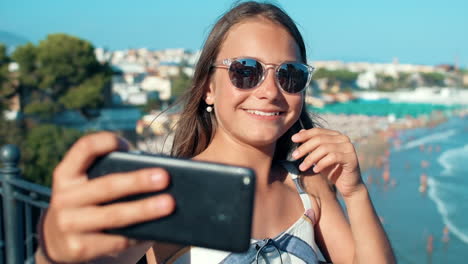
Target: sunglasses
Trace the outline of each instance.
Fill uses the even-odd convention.
[[[298,62],[284,62],[281,64],[267,64],[252,58],[234,58],[232,59],[225,59],[220,63],[213,64],[213,68],[224,68],[228,70],[230,80],[234,86],[240,89],[251,89],[259,86],[265,79],[269,68],[273,68],[275,71],[275,79],[277,86],[287,93],[301,93],[308,85],[310,83],[314,67]]]

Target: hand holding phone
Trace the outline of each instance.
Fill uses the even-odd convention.
[[[254,193],[255,189],[255,176],[252,169],[221,164],[174,158],[166,156],[120,152],[114,152],[99,158],[88,170],[87,174],[90,179],[95,179],[108,174],[126,172],[144,168],[152,168],[157,167],[164,168],[170,175],[171,180],[168,188],[161,192],[138,194],[115,200],[109,203],[136,201],[156,194],[167,193],[173,196],[176,201],[176,208],[173,214],[165,217],[125,227],[107,230],[107,232],[143,240],[154,240],[226,250],[236,252],[241,252],[247,249],[250,243]]]
[[[168,173],[160,168],[150,168],[124,173],[117,173],[94,180],[89,180],[86,173],[88,168],[96,158],[113,151],[128,149],[126,141],[109,132],[102,132],[87,135],[79,139],[70,149],[54,170],[52,194],[48,209],[41,223],[42,231],[40,235],[42,243],[36,254],[38,261],[44,260],[44,256],[49,256],[53,262],[67,263],[84,262],[105,256],[119,254],[119,258],[125,256],[130,257],[143,255],[147,248],[147,243],[137,243],[128,237],[108,234],[102,232],[102,230],[116,228],[163,217],[171,213],[175,209],[174,201],[170,195],[160,194],[136,201],[105,205],[103,203],[132,194],[150,192],[159,192],[165,189],[170,182]],[[139,259],[127,260],[134,263]],[[157,210],[147,210],[157,206]],[[127,254],[129,251],[137,254]],[[154,179],[154,175],[161,176]]]

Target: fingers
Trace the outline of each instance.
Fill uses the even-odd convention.
[[[335,144],[324,144],[315,149],[315,150],[306,156],[306,157],[299,166],[299,170],[304,171],[305,171],[314,165],[314,172],[318,172],[316,167],[315,165],[323,158],[328,154],[334,152],[339,151],[339,146]]]
[[[312,137],[319,135],[341,135],[341,133],[336,131],[322,128],[313,128],[307,130],[303,129],[299,131],[299,132],[292,136],[292,141],[298,143],[304,142],[305,141]]]
[[[349,138],[343,135],[338,133],[337,135],[335,134],[321,134],[313,136],[309,138],[303,143],[292,153],[292,157],[296,159],[298,159],[313,151],[318,147],[321,145],[325,144],[329,144],[331,143],[336,144],[349,142]],[[306,138],[303,133],[302,138]]]
[[[61,163],[56,168],[54,171],[54,189],[62,188],[72,184],[78,181],[82,181],[85,176],[86,171],[90,165],[95,159],[97,157],[119,149],[124,149],[128,148],[128,143],[114,134],[109,132],[101,132],[88,135],[81,138],[76,142],[66,154]]]
[[[137,244],[137,241],[122,236],[100,233],[95,233],[91,234],[86,234],[71,236],[63,240],[59,251],[49,251],[48,253],[53,260],[60,260],[60,263],[77,262],[83,262],[105,255],[113,255]]]
[[[175,208],[175,202],[172,196],[168,194],[161,194],[153,197],[126,202],[122,202],[103,206],[90,206],[82,208],[69,210],[63,210],[57,213],[57,228],[65,232],[81,233],[84,232],[93,232],[122,227],[164,217],[172,213]]]
[[[49,230],[45,238],[49,237],[47,244],[52,251],[59,252],[64,252],[64,258],[53,258],[63,260],[82,260],[83,256],[87,259],[110,254],[114,254],[125,248],[125,240],[116,246],[109,245],[98,238],[89,243],[94,249],[89,249],[84,242],[89,237],[100,234],[103,230],[122,227],[167,216],[175,210],[175,202],[172,196],[168,194],[162,194],[132,201],[103,205],[98,204],[129,195],[151,191],[159,191],[165,189],[169,183],[169,175],[163,169],[146,169],[128,173],[118,173],[101,177],[75,186],[55,193],[45,221],[45,230]],[[68,250],[71,250],[72,254],[67,254]],[[75,254],[82,251],[82,254]],[[63,249],[64,245],[68,248]]]
[[[330,152],[332,153],[328,153],[315,164],[314,170],[317,174],[318,173],[323,170],[323,169],[335,164],[344,164],[348,159],[347,155],[343,153],[337,152]]]
[[[305,171],[314,166],[313,171],[317,173],[334,164],[346,164],[346,162],[353,162],[353,156],[355,156],[355,152],[354,147],[348,137],[336,131],[320,128],[313,128],[308,130],[302,130],[293,136],[292,140],[298,143],[302,143],[292,154],[293,158],[298,159],[305,157],[299,167],[300,171]]]
[[[83,184],[74,186],[65,192],[57,193],[54,198],[54,201],[57,206],[64,207],[77,207],[100,204],[134,194],[161,191],[169,186],[170,178],[166,171],[158,168],[159,169],[144,169],[127,173],[117,173],[111,174],[91,180]]]
[[[325,144],[320,146],[314,151],[308,155],[300,165],[299,168],[302,172],[308,169],[314,164],[313,172],[318,173],[328,167],[336,164],[340,164],[346,167],[357,167],[357,160],[354,147],[351,143],[340,143],[338,144]],[[350,169],[353,170],[353,168]]]
[[[74,144],[54,171],[53,192],[48,212],[44,221],[44,233],[47,247],[53,259],[68,262],[80,262],[108,254],[114,254],[125,249],[131,245],[130,240],[124,237],[101,233],[102,230],[126,226],[166,216],[175,210],[175,200],[168,194],[161,194],[133,201],[121,202],[105,205],[101,204],[124,197],[135,194],[161,191],[169,186],[170,178],[166,171],[159,169],[147,169],[124,173],[116,173],[91,180],[87,178],[86,171],[95,158],[116,150],[124,150],[128,148],[128,143],[114,134],[107,132],[102,132],[82,137]]]

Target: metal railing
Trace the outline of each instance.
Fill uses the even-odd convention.
[[[20,159],[20,150],[14,145],[6,145],[0,149],[0,193],[1,197],[0,224],[0,264],[6,263],[11,264],[35,263],[34,258],[34,252],[37,245],[36,225],[40,215],[44,209],[48,207],[51,192],[50,188],[24,180],[18,167],[18,163]]]

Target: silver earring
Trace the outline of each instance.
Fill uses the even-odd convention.
[[[213,111],[213,106],[212,105],[208,105],[206,108],[206,110],[209,114],[210,113]]]

